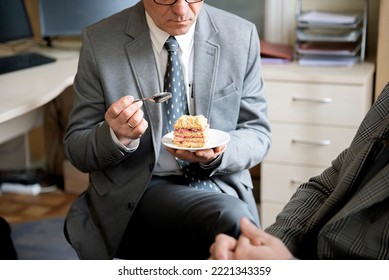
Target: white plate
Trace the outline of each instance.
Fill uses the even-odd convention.
[[[188,148],[177,146],[173,144],[173,132],[171,132],[162,137],[162,143],[166,146],[175,149],[187,150],[192,151],[207,149],[216,148],[214,147],[220,146],[227,143],[230,139],[230,138],[229,134],[223,131],[215,129],[209,129],[209,134],[208,141],[206,145],[206,146],[199,148]]]

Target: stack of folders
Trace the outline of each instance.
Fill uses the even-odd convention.
[[[314,11],[309,11],[299,15],[297,19],[298,25],[296,32],[297,43],[296,46],[296,52],[299,64],[306,65],[333,66],[347,66],[352,65],[359,61],[360,56],[362,49],[362,36],[363,32],[362,23],[362,17],[357,14],[343,14],[329,13]]]
[[[277,43],[269,42],[270,41],[261,40],[260,43],[260,51],[262,63],[267,64],[282,64],[289,63],[293,60],[294,54],[294,50],[293,45]]]

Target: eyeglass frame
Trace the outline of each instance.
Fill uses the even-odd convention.
[[[156,2],[159,0],[154,0],[154,4],[155,3],[159,5],[166,6],[170,6],[175,4],[178,0],[171,0],[174,1],[174,2],[168,4],[164,3],[162,3]],[[191,4],[199,3],[205,1],[203,0],[185,0],[186,3]],[[193,2],[187,2],[189,1],[195,1]]]

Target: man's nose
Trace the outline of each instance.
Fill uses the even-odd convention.
[[[172,6],[172,11],[179,15],[185,15],[189,7],[189,4],[184,0],[177,0]]]

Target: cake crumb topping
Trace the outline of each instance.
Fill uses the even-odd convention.
[[[191,116],[189,115],[184,115],[180,117],[179,117],[175,123],[174,126],[174,128],[197,128],[202,129],[206,127],[207,127],[208,123],[207,119],[202,115]]]

